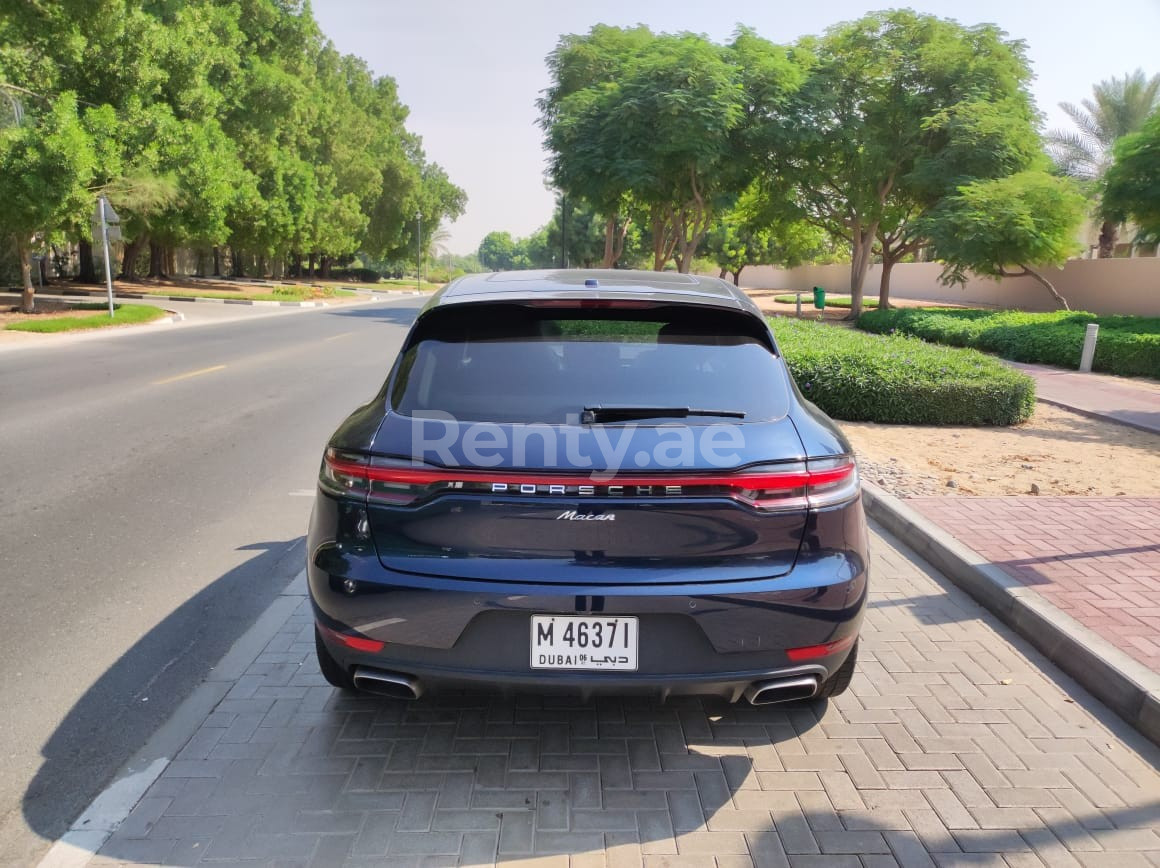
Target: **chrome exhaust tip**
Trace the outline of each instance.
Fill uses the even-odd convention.
[[[816,675],[799,676],[754,683],[747,688],[744,693],[745,699],[755,706],[805,700],[815,697],[820,682]]]
[[[406,675],[363,667],[357,667],[352,675],[355,687],[364,692],[396,699],[411,700],[418,699],[423,693],[422,687],[417,680]]]

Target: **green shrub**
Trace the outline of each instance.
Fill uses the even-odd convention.
[[[1046,313],[968,309],[912,309],[871,310],[858,319],[859,329],[882,334],[897,332],[937,343],[985,350],[1015,361],[1048,364],[1075,369],[1079,365],[1086,324],[1095,322],[1101,326],[1092,369],[1125,376],[1146,376],[1160,379],[1160,319],[1135,316],[1099,316],[1090,313],[1061,311]]]
[[[873,335],[809,320],[774,318],[770,322],[787,363],[802,393],[828,414],[838,419],[898,424],[948,425],[1012,425],[1029,419],[1035,408],[1034,380],[992,358],[972,350],[937,347],[913,337]]]

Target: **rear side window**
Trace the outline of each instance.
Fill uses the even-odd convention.
[[[780,364],[758,322],[746,315],[687,307],[631,309],[568,309],[497,305],[465,305],[432,312],[415,331],[400,364],[390,393],[395,411],[404,414],[448,413],[461,421],[558,424],[578,421],[586,407],[686,408],[744,415],[696,416],[684,420],[691,424],[767,421],[782,418],[788,410],[788,395]]]

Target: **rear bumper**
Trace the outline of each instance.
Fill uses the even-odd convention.
[[[857,635],[865,607],[867,582],[865,559],[830,553],[824,558],[800,560],[792,576],[748,582],[591,588],[465,581],[390,572],[377,561],[322,546],[315,552],[307,572],[316,619],[326,628],[387,643],[375,653],[348,648],[322,635],[331,654],[348,672],[363,667],[400,674],[419,681],[424,690],[482,687],[511,691],[559,692],[584,695],[593,693],[712,694],[736,701],[748,687],[758,682],[799,675],[816,675],[821,682],[833,674],[845,660],[850,649],[804,662],[790,661],[785,650],[825,643]],[[639,666],[633,672],[590,672],[530,668],[531,614],[590,614],[639,617]]]

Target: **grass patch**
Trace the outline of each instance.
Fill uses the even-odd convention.
[[[413,278],[382,278],[378,283],[371,285],[377,289],[386,288],[409,289],[416,289],[416,280]],[[437,289],[445,284],[441,282],[435,282],[423,280],[420,285],[421,289],[426,290]]]
[[[262,301],[307,301],[321,298],[346,297],[357,295],[356,291],[327,286],[318,287],[289,285],[282,287],[277,287],[270,291],[257,292],[208,290],[175,288],[133,288],[128,291],[148,295],[166,297],[232,299]]]
[[[1097,323],[1100,328],[1092,370],[1127,376],[1145,376],[1160,379],[1160,317],[1120,316],[1099,316],[1091,313],[1061,311],[1046,313],[968,309],[941,309],[913,308],[867,312],[858,319],[858,328],[877,333],[896,332],[915,336],[934,343],[985,350],[1015,361],[1053,365],[1075,369],[1079,365],[1086,324]]]
[[[169,315],[167,311],[153,306],[120,304],[114,306],[114,314],[111,318],[107,312],[107,306],[98,304],[74,305],[77,310],[100,310],[104,312],[83,316],[64,316],[41,319],[20,320],[7,325],[6,330],[42,333],[53,333],[92,329],[149,322]]]
[[[939,347],[908,336],[873,335],[808,320],[773,318],[770,323],[793,376],[803,394],[831,416],[842,420],[915,425],[1011,425],[1028,420],[1035,409],[1034,380],[975,350]]]
[[[832,307],[842,309],[848,309],[853,305],[850,295],[826,295],[826,307]],[[775,302],[787,304],[796,304],[796,294],[782,294],[774,297]],[[813,309],[812,293],[803,291],[802,296],[803,308],[808,306]],[[868,308],[875,308],[879,305],[877,298],[863,298],[863,307]]]

